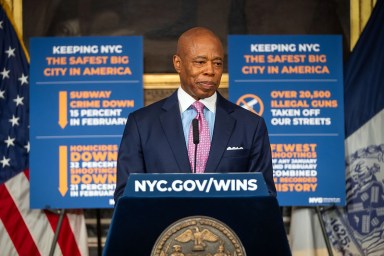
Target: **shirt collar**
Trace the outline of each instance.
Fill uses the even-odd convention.
[[[196,100],[186,92],[180,87],[178,89],[178,97],[179,103],[180,113],[182,113],[190,107]],[[216,91],[213,95],[207,98],[201,99],[199,101],[204,104],[205,107],[210,111],[215,114],[216,108],[217,94]]]

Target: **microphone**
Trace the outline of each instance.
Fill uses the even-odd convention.
[[[198,119],[194,119],[192,120],[193,136],[193,142],[195,145],[199,144],[199,134]]]
[[[194,173],[196,173],[197,151],[197,146],[199,143],[199,135],[198,118],[197,120],[196,118],[192,120],[192,126],[193,138],[193,142],[195,145],[194,162]]]

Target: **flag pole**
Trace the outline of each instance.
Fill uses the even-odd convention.
[[[325,225],[323,220],[321,216],[320,208],[317,206],[316,208],[315,206],[316,211],[319,221],[322,231],[323,236],[325,241],[328,253],[329,256],[333,256],[333,253],[331,245],[329,241],[329,239],[326,233]]]
[[[53,238],[50,250],[49,256],[53,256],[56,246],[58,238],[58,236],[60,232],[65,213],[65,209],[60,209],[62,210],[58,210],[58,214],[59,212],[60,214],[56,229],[55,228],[55,233]]]
[[[97,227],[97,238],[98,256],[101,256],[102,254],[102,233],[101,222],[101,218],[100,209],[96,209],[96,213]]]

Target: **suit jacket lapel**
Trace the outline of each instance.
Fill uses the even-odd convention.
[[[181,120],[179,106],[177,96],[177,91],[166,100],[163,106],[164,113],[160,115],[160,122],[162,126],[164,133],[173,152],[173,156],[178,164],[180,172],[190,172],[191,170],[188,155],[187,148],[185,144],[185,140]],[[169,170],[172,171],[178,171],[176,170]]]
[[[207,172],[219,172],[221,171],[216,169],[226,149],[233,130],[235,126],[235,120],[229,114],[233,111],[233,107],[218,93],[216,110],[215,123],[212,141],[209,156],[206,167]]]

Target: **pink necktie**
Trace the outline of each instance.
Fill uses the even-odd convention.
[[[204,104],[198,101],[197,101],[192,104],[192,107],[196,109],[197,113],[196,118],[198,120],[199,134],[199,144],[197,144],[196,169],[196,173],[204,173],[206,164],[209,155],[210,147],[210,143],[211,145],[210,139],[208,123],[203,114]],[[190,164],[191,164],[192,172],[194,171],[195,145],[193,142],[193,134],[192,123],[191,125],[188,140],[188,153]]]

